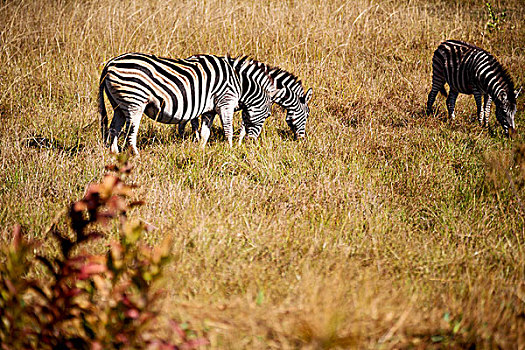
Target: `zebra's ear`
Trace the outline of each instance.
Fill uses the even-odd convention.
[[[304,97],[305,103],[308,103],[311,98],[313,94],[313,92],[312,88],[309,88]]]
[[[519,90],[515,90],[514,93],[515,95],[515,99],[517,99],[521,92],[522,88],[521,86]]]

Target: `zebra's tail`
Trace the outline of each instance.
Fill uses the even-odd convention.
[[[440,90],[439,92],[445,97],[447,97],[447,92],[444,85],[443,85]]]
[[[102,137],[104,143],[107,143],[108,139],[108,118],[104,100],[104,86],[105,78],[107,74],[107,64],[102,71],[100,82],[99,85],[98,105],[100,117],[101,117],[100,122]]]

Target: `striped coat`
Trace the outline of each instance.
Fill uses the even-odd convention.
[[[306,122],[309,116],[309,109],[308,104],[311,99],[313,92],[311,88],[305,92],[302,83],[297,77],[290,73],[279,68],[274,68],[270,71],[270,75],[274,80],[278,89],[281,89],[274,99],[275,103],[287,110],[286,122],[294,133],[296,138],[301,138],[305,136],[305,130]]]
[[[449,116],[453,119],[455,117],[454,110],[457,97],[459,93],[474,95],[477,108],[477,114],[480,124],[484,125],[488,124],[491,103],[494,102],[496,106],[496,116],[498,121],[502,126],[506,134],[514,132],[515,127],[514,116],[516,112],[516,100],[518,93],[514,89],[514,85],[508,73],[494,57],[486,51],[473,45],[461,41],[449,40],[440,44],[433,55],[432,64],[433,71],[432,82],[432,88],[428,96],[427,105],[427,114],[432,114],[432,106],[439,91],[446,95],[445,82],[450,88],[446,102]],[[482,96],[485,100],[482,107]]]
[[[273,102],[287,110],[286,121],[296,138],[301,138],[305,136],[305,126],[310,112],[308,104],[312,96],[312,91],[311,87],[305,94],[301,81],[297,77],[290,73],[277,67],[273,68],[263,63],[251,61],[262,69],[266,70],[275,83],[277,90],[273,97]],[[239,141],[239,145],[246,134],[252,138],[257,138],[260,134],[264,122],[266,118],[250,118],[243,110],[243,119]],[[214,115],[212,113],[204,115],[202,125],[209,129],[213,121]],[[192,129],[198,139],[198,120],[192,121]],[[229,58],[228,60],[233,67],[242,71],[234,59]],[[179,133],[183,134],[183,128]]]
[[[301,81],[294,75],[280,68],[277,67],[273,68],[269,68],[269,75],[274,81],[278,90],[272,101],[287,111],[286,120],[296,139],[305,137],[306,133],[306,122],[309,116],[310,111],[308,105],[313,93],[311,88],[305,93]],[[257,138],[261,131],[264,120],[256,120],[250,119],[250,122],[246,122],[247,118],[243,118],[243,123],[240,136],[239,143],[242,142],[243,137],[247,133],[249,137]]]
[[[163,123],[183,125],[202,114],[215,112],[220,115],[228,142],[231,146],[233,131],[232,124],[233,112],[240,105],[245,106],[249,118],[266,117],[270,112],[272,96],[277,92],[271,78],[263,72],[257,75],[256,91],[248,96],[243,89],[243,83],[247,78],[234,69],[226,59],[210,55],[202,55],[186,59],[172,59],[137,53],[128,53],[117,57],[109,61],[104,68],[101,76],[99,92],[99,106],[103,139],[110,142],[112,152],[118,152],[118,138],[124,125],[127,124],[128,141],[134,153],[139,154],[136,145],[137,133],[141,117],[143,113],[152,119]],[[114,110],[114,116],[108,131],[108,119],[104,102],[104,90]],[[202,139],[202,148],[206,144],[207,136]]]

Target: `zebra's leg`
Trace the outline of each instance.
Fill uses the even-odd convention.
[[[478,91],[474,91],[473,93],[476,104],[477,110],[477,118],[480,124],[481,124],[484,117],[484,109],[482,109],[482,94]]]
[[[101,126],[103,130],[103,141],[105,146],[108,147],[112,146],[113,142],[112,134],[110,130],[109,130],[107,126],[108,122],[108,118],[107,113],[105,110],[105,105],[100,105],[101,113],[106,114],[101,119]],[[124,117],[120,114],[121,112],[118,103],[116,102],[111,94],[107,94],[107,97],[112,107],[113,111],[113,118],[117,117],[122,118]],[[113,122],[110,124],[110,128],[113,128],[115,124]],[[110,150],[113,152],[113,146]],[[102,99],[101,103],[103,104],[104,102]],[[117,147],[117,153],[118,151],[118,145]],[[118,139],[118,134],[117,137]]]
[[[432,107],[434,103],[438,93],[441,92],[446,96],[446,91],[444,87],[445,83],[445,81],[442,76],[442,73],[436,73],[435,67],[433,71],[432,82],[432,86],[431,90],[428,95],[426,110],[426,114],[431,116],[432,112]]]
[[[239,146],[241,145],[243,140],[246,135],[246,129],[245,124],[243,119],[241,122],[241,127],[240,131],[238,144]]]
[[[484,119],[482,122],[482,126],[488,126],[489,119],[491,107],[492,100],[490,96],[487,94],[485,94],[484,99]]]
[[[241,128],[239,138],[239,146],[246,135],[248,136],[247,140],[254,140],[259,136],[257,135],[252,135],[248,134],[248,126],[252,127],[253,125],[252,121],[250,120],[249,113],[248,111],[243,109],[242,114]]]
[[[137,106],[129,107],[128,114],[129,112],[129,121],[130,125],[129,126],[130,130],[128,139],[128,143],[131,147],[134,154],[138,156],[139,154],[136,144],[137,144],[137,136],[140,123],[145,106],[141,107]]]
[[[118,140],[122,129],[126,121],[123,113],[120,108],[116,108],[114,112],[113,118],[110,125],[109,133],[109,137],[110,151],[113,153],[119,153]]]
[[[207,142],[211,133],[211,127],[213,123],[215,116],[215,112],[210,112],[202,114],[201,137],[200,143],[201,141],[201,148],[204,149]]]
[[[220,115],[225,135],[226,138],[230,147],[233,147],[233,122],[234,106],[228,104],[226,105],[221,107],[220,110]]]
[[[436,90],[434,86],[434,84],[429,94],[428,95],[426,110],[426,114],[427,116],[432,115],[433,112],[432,107],[435,101],[437,95],[439,91],[439,88]]]
[[[458,92],[452,89],[451,88],[446,101],[449,117],[452,121],[453,120],[455,119],[455,115],[454,111],[457,97],[458,97]]]
[[[184,133],[187,122],[186,120],[181,120],[179,123],[178,128],[179,137],[184,138]]]
[[[199,121],[198,116],[197,118],[191,119],[190,123],[191,123],[192,130],[194,137],[195,140],[198,141],[200,140],[199,127]]]

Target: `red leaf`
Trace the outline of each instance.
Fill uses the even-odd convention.
[[[181,349],[194,349],[200,346],[209,344],[209,342],[208,340],[204,338],[199,338],[201,339],[197,339],[186,341],[183,345],[182,343]]]
[[[77,276],[78,279],[83,280],[88,278],[92,275],[95,274],[99,274],[107,271],[107,267],[104,265],[99,264],[95,263],[89,263],[87,264],[82,266]]]
[[[180,327],[178,323],[173,320],[170,320],[170,325],[173,330],[184,340],[186,339],[186,334],[182,328]]]
[[[64,295],[67,297],[73,297],[80,294],[81,293],[81,289],[77,288],[72,288],[65,291],[64,290]]]
[[[87,209],[87,204],[83,201],[77,201],[79,202],[75,202],[72,207],[73,211],[77,212],[81,212]]]
[[[122,333],[118,333],[120,334],[117,334],[115,338],[116,338],[116,340],[124,344],[127,344],[128,343],[128,339],[126,335]]]
[[[101,350],[103,349],[102,345],[98,342],[92,342],[91,345],[91,350]]]
[[[132,319],[136,319],[138,318],[140,314],[138,310],[136,309],[130,309],[125,312],[125,314],[126,316]]]

